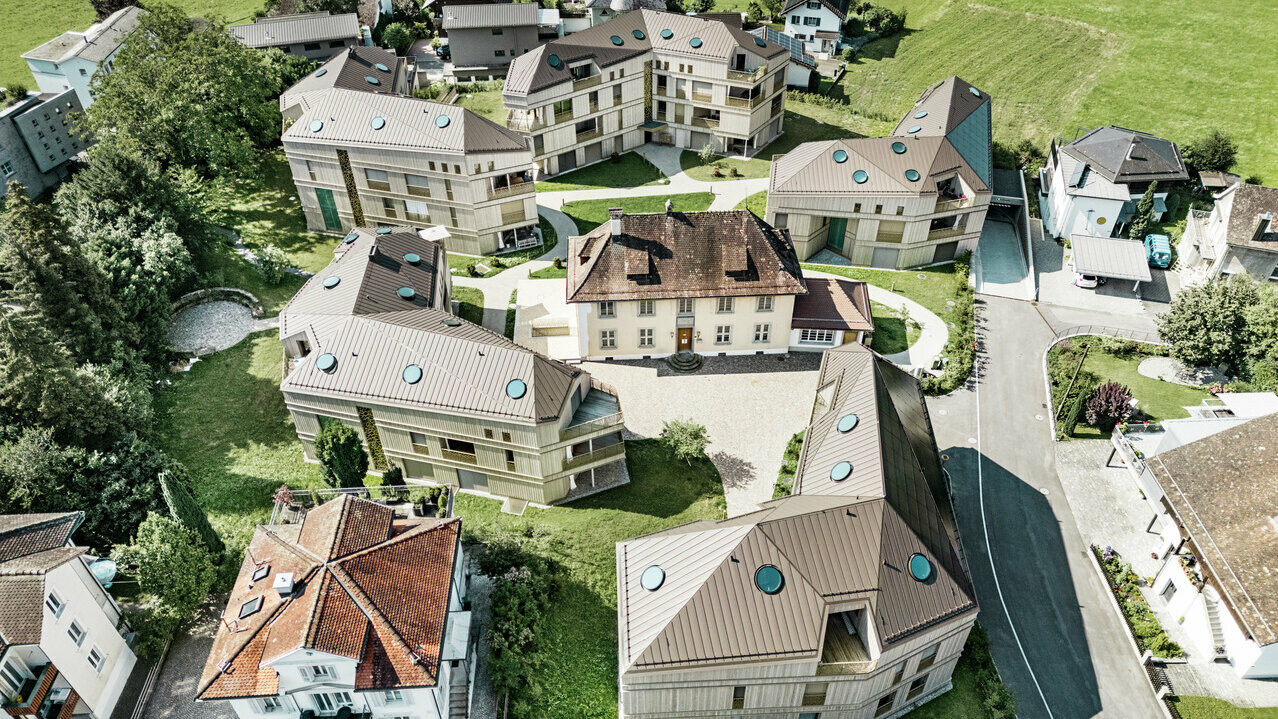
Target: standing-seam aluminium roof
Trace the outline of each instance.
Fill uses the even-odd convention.
[[[262,48],[336,40],[357,39],[361,37],[358,14],[354,13],[331,14],[325,11],[257,18],[253,23],[228,26],[230,33],[249,47]]]
[[[1151,281],[1152,276],[1143,243],[1137,240],[1076,234],[1071,236],[1071,243],[1074,271],[1078,273],[1116,279],[1146,282]]]

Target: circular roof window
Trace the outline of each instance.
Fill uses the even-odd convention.
[[[855,182],[859,184],[862,184],[868,181],[868,173],[863,170],[856,170],[852,176]]]
[[[673,31],[669,29],[663,29],[660,33],[661,38],[669,40],[673,35]]]
[[[398,296],[406,300],[413,300],[415,297],[415,289],[405,286],[399,288],[397,291]]]
[[[552,54],[547,57],[547,62],[552,68],[557,69],[561,69],[563,65],[562,61],[557,54]]]
[[[408,364],[402,372],[402,377],[403,381],[410,385],[418,383],[422,379],[423,373],[421,367],[415,364]]]
[[[644,40],[646,37],[645,33],[642,30],[636,29],[632,33],[633,37],[638,40]]]
[[[445,128],[449,126],[451,119],[446,115],[438,115],[435,120],[435,125],[439,128]]]
[[[415,253],[408,253],[403,256],[404,261],[410,264],[415,265],[419,264],[421,260],[420,256]]]
[[[912,126],[906,131],[911,134],[917,133],[922,130],[921,126]]]
[[[897,141],[892,143],[891,147],[894,153],[899,154],[904,154],[907,150],[907,146],[902,142]]]
[[[324,353],[315,359],[315,364],[318,369],[324,372],[332,372],[336,367],[337,361],[334,355],[330,353]]]
[[[778,594],[784,586],[784,578],[780,570],[772,565],[763,565],[756,570],[754,579],[756,587],[765,594],[772,595]]]
[[[373,66],[378,70],[384,72],[389,72],[389,67],[382,63],[377,63]]]
[[[313,133],[319,133],[323,128],[323,123],[320,119],[315,119],[310,122],[308,126],[309,130]]]
[[[340,277],[335,275],[327,277],[323,280],[323,286],[330,289],[336,287],[340,282]]]
[[[692,37],[689,42],[690,46],[694,48],[699,48],[703,45],[701,38],[697,37]]]
[[[754,41],[757,46],[762,48],[766,47],[766,43],[764,39],[759,37],[755,37]]]
[[[928,116],[928,111],[919,111],[913,115],[914,119],[922,119]]]
[[[459,319],[450,316],[442,319],[441,323],[449,327],[457,327],[461,325],[461,321]]]
[[[370,125],[373,130],[379,130],[385,128],[386,122],[384,118],[380,116],[374,116],[370,121]]]
[[[513,399],[520,399],[526,395],[527,387],[526,383],[520,379],[512,379],[507,383],[505,391],[508,396]]]
[[[642,572],[640,579],[641,586],[646,590],[650,591],[654,591],[660,588],[664,582],[665,576],[664,570],[659,565],[651,565]]]
[[[842,415],[837,424],[837,430],[841,433],[847,433],[857,426],[859,419],[857,415],[852,413]]]
[[[616,35],[612,35],[610,38],[611,42],[616,46],[622,46],[624,42],[620,36]]]
[[[849,477],[853,469],[851,463],[846,461],[840,461],[833,466],[830,471],[830,479],[836,482],[843,481]]]
[[[380,85],[381,83],[379,79],[371,76],[367,76],[364,78],[367,83],[374,85]]]
[[[343,241],[344,244],[351,244],[355,242],[358,237],[358,232],[352,231],[346,235]]]
[[[981,97],[981,92],[977,89],[974,87],[970,87],[969,90],[971,94],[977,97]]]
[[[916,581],[925,582],[932,578],[934,570],[931,561],[921,554],[915,553],[909,559],[908,563],[910,574]]]
[[[315,72],[315,76],[320,77],[324,76],[328,72],[327,68],[321,68]]]
[[[832,153],[832,158],[836,163],[841,164],[845,162],[848,158],[848,154],[844,150],[840,149],[836,150]]]
[[[915,182],[919,180],[921,176],[919,172],[914,169],[907,169],[904,174],[905,178],[911,182]]]
[[[391,227],[380,227],[375,230],[376,234],[381,235],[389,234],[391,231]]]

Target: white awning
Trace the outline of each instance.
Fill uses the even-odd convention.
[[[1092,236],[1075,234],[1070,237],[1073,254],[1074,271],[1080,274],[1140,282],[1149,282],[1152,278],[1143,243],[1136,240]]]

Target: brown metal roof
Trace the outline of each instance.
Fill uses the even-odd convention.
[[[651,298],[739,296],[801,294],[806,291],[798,258],[785,230],[777,230],[747,210],[627,214],[621,216],[621,236],[611,235],[611,220],[585,236],[570,238],[568,257],[568,302]]]
[[[306,99],[313,93],[334,89],[344,89],[372,93],[406,94],[408,90],[404,59],[398,58],[394,52],[373,46],[356,45],[341,51],[282,93],[280,97],[280,108],[282,112],[300,102],[306,105]],[[376,86],[366,81],[367,76],[379,80]],[[387,70],[378,69],[378,65],[385,66]]]
[[[449,5],[443,8],[442,26],[445,31],[461,29],[498,28],[508,27],[535,26],[538,22],[537,13],[538,5],[534,3],[512,3],[508,4],[481,4]]]
[[[357,39],[361,37],[358,14],[354,13],[332,14],[326,11],[313,12],[256,18],[253,23],[227,26],[228,31],[239,40],[250,47],[259,48],[342,39]]]
[[[911,110],[907,112],[892,132],[893,137],[909,136],[908,129],[917,126],[923,128],[916,134],[945,136],[979,107],[990,101],[990,96],[958,77],[953,76],[931,86],[923,91]],[[927,113],[924,117],[916,117],[921,113]]]
[[[806,278],[808,294],[796,296],[791,325],[795,329],[836,329],[852,332],[872,332],[874,328],[867,283],[849,280],[826,278]]]
[[[939,182],[957,174],[976,193],[989,193],[988,187],[945,137],[920,134],[903,137],[841,139],[804,143],[773,162],[769,192],[809,195],[935,195]],[[841,163],[836,161],[835,152],[846,153],[847,159]],[[911,169],[919,174],[919,180],[911,180],[906,176]],[[856,180],[858,170],[866,173],[863,183]],[[894,146],[904,145],[905,152],[897,153]]]

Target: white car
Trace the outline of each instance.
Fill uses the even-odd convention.
[[[1105,279],[1094,275],[1087,275],[1079,273],[1074,273],[1074,284],[1080,288],[1089,289],[1094,289],[1101,285],[1105,284]]]

